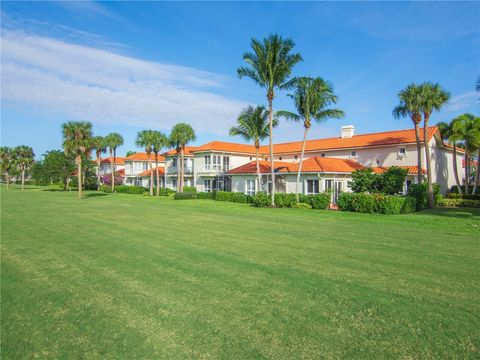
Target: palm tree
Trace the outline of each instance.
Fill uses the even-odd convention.
[[[100,190],[101,183],[100,176],[101,158],[101,154],[106,152],[107,148],[105,141],[105,138],[101,136],[95,136],[93,139],[93,149],[94,147],[96,153],[97,169],[97,190]]]
[[[428,200],[429,208],[433,208],[434,204],[433,187],[432,181],[430,147],[428,143],[428,125],[430,117],[433,111],[439,111],[444,104],[449,100],[450,94],[446,91],[438,84],[434,84],[430,82],[426,82],[420,85],[420,109],[423,114],[424,121],[423,132],[423,138],[425,150],[427,174],[428,190]]]
[[[15,161],[16,164],[21,173],[21,187],[22,191],[24,190],[25,178],[25,174],[26,170],[30,168],[34,161],[34,153],[32,148],[24,145],[20,145],[13,149]]]
[[[4,146],[0,148],[1,172],[5,175],[5,177],[7,188],[7,190],[9,190],[10,178],[10,173],[15,160],[15,153],[14,153],[12,148]]]
[[[393,110],[393,115],[396,119],[409,116],[414,124],[416,142],[417,152],[417,183],[422,184],[422,171],[421,148],[419,125],[422,120],[420,98],[420,87],[414,84],[410,84],[404,89],[399,92],[398,95],[400,102]]]
[[[458,173],[457,156],[457,142],[462,139],[462,135],[454,130],[454,119],[449,123],[441,122],[437,124],[437,126],[444,140],[448,140],[452,144],[453,150],[453,165],[454,173],[456,184],[459,194],[463,193]]]
[[[105,137],[105,144],[109,149],[111,159],[113,156],[113,160],[111,163],[111,189],[112,193],[114,193],[115,189],[114,167],[116,162],[116,149],[124,143],[123,137],[120,134],[116,133],[111,133]]]
[[[321,78],[302,77],[297,79],[295,92],[287,95],[293,99],[297,114],[286,111],[280,111],[276,113],[290,120],[303,122],[304,129],[304,133],[300,160],[296,183],[296,188],[297,202],[299,197],[299,186],[306,143],[307,134],[311,126],[312,119],[319,123],[333,117],[337,119],[344,117],[344,111],[337,109],[330,109],[329,106],[337,103],[337,96],[334,94],[332,85]]]
[[[153,150],[153,144],[154,138],[153,140],[154,135],[152,130],[144,130],[137,133],[136,144],[139,147],[144,147],[147,154],[150,172],[150,179],[149,192],[150,196],[153,196],[153,181],[154,183],[153,175],[153,171],[151,158],[151,154]]]
[[[159,131],[153,131],[152,134],[152,139],[153,151],[155,155],[156,180],[156,196],[160,196],[160,181],[159,177],[158,158],[159,153],[162,148],[165,148],[169,146],[168,138],[166,135]],[[164,188],[166,186],[165,182],[164,184]]]
[[[292,80],[289,81],[293,67],[298,63],[303,60],[299,53],[292,53],[295,43],[290,39],[284,39],[280,36],[276,34],[272,34],[260,41],[252,38],[251,43],[252,52],[248,52],[243,55],[243,60],[248,65],[237,69],[238,78],[249,77],[261,87],[265,89],[269,107],[269,140],[270,158],[272,187],[271,198],[271,205],[274,206],[275,180],[273,150],[273,101],[276,90],[289,89],[292,85]]]
[[[80,200],[82,197],[82,155],[84,155],[88,152],[92,145],[92,126],[90,122],[67,122],[62,125],[63,135],[63,144],[64,150],[67,155],[71,155],[75,157],[75,161],[77,165],[78,189],[78,196]]]
[[[191,141],[195,141],[196,137],[195,133],[193,129],[189,124],[183,123],[177,123],[172,129],[170,136],[170,142],[176,145],[180,150],[180,154],[181,158],[180,165],[179,183],[178,185],[179,192],[183,192],[184,182],[184,164],[185,146]]]
[[[256,153],[257,184],[257,189],[260,189],[261,185],[261,177],[259,163],[259,154],[260,142],[269,136],[269,123],[268,112],[264,106],[249,106],[240,113],[237,119],[237,126],[231,128],[229,132],[230,136],[241,136],[246,141],[253,141],[255,147]],[[278,119],[273,117],[273,127],[278,126]]]

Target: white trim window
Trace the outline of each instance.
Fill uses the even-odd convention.
[[[399,146],[398,151],[397,157],[400,159],[405,158],[407,154],[406,152],[406,148],[404,147],[400,147]]]
[[[333,179],[325,179],[325,191],[329,191],[330,189],[330,192],[333,188]]]
[[[207,192],[211,192],[212,190],[212,181],[208,179],[204,180],[204,191]]]
[[[358,158],[358,154],[356,150],[352,150],[350,154],[350,158],[354,158],[352,159]]]
[[[246,182],[246,195],[252,196],[255,195],[255,186],[256,180],[254,179],[247,179]]]
[[[306,194],[309,195],[314,195],[319,193],[319,180],[317,179],[307,179],[306,182]]]

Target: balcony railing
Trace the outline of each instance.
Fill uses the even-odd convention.
[[[168,174],[176,174],[177,172],[177,167],[175,166],[169,166],[168,169]],[[187,174],[192,174],[193,172],[193,167],[185,167],[184,169],[184,173]]]
[[[203,165],[200,165],[198,169],[198,172],[201,173],[221,173],[228,172],[229,170],[229,165],[211,164],[207,164]]]

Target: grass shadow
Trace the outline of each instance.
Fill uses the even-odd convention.
[[[470,208],[465,207],[461,208],[437,208],[430,210],[425,210],[420,213],[421,214],[429,215],[433,215],[452,218],[480,218],[480,208]]]
[[[84,194],[84,198],[89,198],[98,197],[107,196],[111,194],[103,193],[90,193],[85,195]]]

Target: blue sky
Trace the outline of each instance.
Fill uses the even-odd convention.
[[[475,82],[480,73],[480,2],[318,2],[314,3],[282,2],[92,2],[17,2],[3,1],[1,5],[2,32],[1,109],[2,122],[1,139],[3,145],[29,144],[38,155],[61,146],[61,123],[71,120],[87,120],[93,123],[95,134],[102,135],[115,131],[124,135],[125,144],[118,153],[136,149],[134,143],[136,132],[148,128],[168,132],[175,122],[188,122],[196,129],[199,144],[212,140],[241,141],[227,135],[240,110],[248,104],[265,104],[265,92],[248,79],[238,80],[235,70],[242,65],[242,54],[249,49],[250,39],[277,33],[293,39],[304,61],[295,68],[294,75],[320,76],[332,82],[339,99],[337,107],[345,111],[346,119],[329,121],[314,126],[310,137],[338,136],[341,125],[354,124],[357,134],[411,127],[410,120],[393,120],[391,110],[397,103],[397,92],[411,82],[437,81],[452,94],[451,102],[440,112],[433,115],[431,122],[446,121],[464,112],[479,112]],[[301,125],[282,121],[275,133],[275,141],[296,141],[302,138]],[[275,109],[292,109],[291,101],[280,92],[275,100]]]

